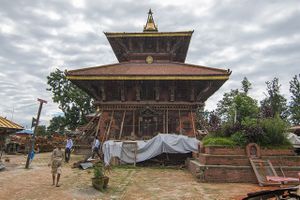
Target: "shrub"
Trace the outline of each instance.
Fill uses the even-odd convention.
[[[239,124],[238,123],[234,124],[230,123],[227,123],[222,126],[222,130],[221,130],[223,134],[224,137],[229,137],[233,134],[237,132],[242,131],[242,126]]]
[[[263,141],[262,145],[267,146],[273,145],[276,146],[285,145],[289,145],[290,143],[285,134],[284,133],[286,132],[287,128],[287,123],[284,121],[278,116],[277,116],[273,118],[262,119],[261,125],[265,135],[264,141]]]
[[[94,170],[94,177],[96,178],[100,178],[104,176],[104,170],[103,166],[101,162],[99,162],[95,164],[93,168]]]
[[[235,142],[236,145],[244,147],[242,146],[245,146],[247,143],[247,139],[244,133],[245,132],[240,131],[238,132],[237,132],[231,135],[231,137],[230,137],[233,142]]]
[[[216,145],[229,146],[231,147],[236,146],[235,142],[230,139],[231,138],[221,137],[206,137],[203,139],[203,143],[205,146]]]

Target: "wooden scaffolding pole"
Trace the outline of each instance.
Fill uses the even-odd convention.
[[[100,127],[101,119],[102,119],[102,115],[100,115],[99,118],[96,131],[95,134],[95,136],[98,136],[99,131]]]
[[[191,118],[193,130],[194,135],[196,138],[196,134],[195,125],[194,118],[192,110],[190,112],[191,114]]]
[[[124,123],[126,113],[126,109],[123,113],[123,115],[122,119],[120,132],[119,137],[120,140],[122,135]]]
[[[107,131],[106,140],[108,140],[110,133],[111,126],[113,119],[114,114],[114,110],[113,109],[110,121],[109,126]]]

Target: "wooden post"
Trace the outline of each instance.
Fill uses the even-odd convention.
[[[165,127],[165,119],[166,121],[165,113],[165,109],[163,112],[163,133],[165,133],[166,132]]]
[[[99,118],[96,131],[95,136],[98,136],[100,126],[102,115],[100,115]]]
[[[133,127],[132,132],[134,136],[135,134],[135,111],[133,109]]]
[[[139,117],[138,120],[138,135],[140,136],[141,135],[140,132],[141,132],[140,127],[141,117]]]
[[[182,132],[181,129],[182,131],[181,122],[181,116],[180,109],[178,110],[179,122],[179,134],[183,133]]]
[[[112,113],[109,125],[107,132],[107,135],[106,140],[108,140],[110,133],[111,126],[113,119],[114,111],[113,109]]]
[[[120,140],[122,135],[124,123],[126,113],[126,109],[123,113],[123,115],[122,119],[120,132],[119,137]]]
[[[194,118],[192,110],[190,111],[191,113],[191,117],[192,125],[195,138],[196,136],[196,132],[195,127]]]
[[[34,127],[34,132],[32,136],[32,139],[28,154],[26,163],[25,168],[28,169],[30,164],[30,159],[32,151],[34,151],[35,137],[37,129],[39,122],[41,112],[43,104],[48,102],[46,101],[41,99],[37,99],[40,103],[37,115],[36,123]]]
[[[166,115],[166,132],[168,135],[168,124],[169,126],[168,121],[169,123],[168,116],[168,110],[167,108]]]

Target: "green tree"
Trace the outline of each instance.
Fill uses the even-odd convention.
[[[235,118],[237,123],[241,124],[242,121],[246,118],[257,118],[259,113],[259,109],[257,101],[249,96],[245,93],[241,93],[237,95],[236,95],[234,99],[233,98],[233,103],[231,108],[230,111],[231,118]]]
[[[47,132],[50,134],[54,132],[57,132],[63,134],[65,129],[66,124],[66,120],[65,117],[61,116],[56,116],[54,117],[50,120],[50,124],[47,128]]]
[[[59,104],[59,108],[63,111],[65,118],[65,124],[69,129],[73,130],[79,125],[86,123],[87,121],[85,117],[87,113],[93,112],[92,101],[91,97],[84,92],[75,85],[70,82],[66,77],[63,71],[62,71],[57,68],[55,72],[51,72],[49,76],[47,76],[48,82],[47,82],[50,87],[46,89],[52,92],[53,96],[52,98],[54,102]]]
[[[233,103],[234,98],[239,94],[239,93],[238,89],[234,89],[236,90],[232,90],[228,93],[224,93],[223,96],[222,100],[220,100],[217,104],[216,114],[223,120],[221,121],[228,121],[231,117],[231,115],[230,115]]]
[[[243,119],[247,117],[250,118],[256,118],[258,117],[259,109],[256,100],[247,95],[248,92],[251,88],[251,84],[245,76],[241,83],[242,85],[242,91],[244,92],[240,92],[237,88],[236,90],[232,90],[228,93],[225,93],[222,100],[218,102],[216,112],[217,110],[217,113],[221,118],[224,122],[231,122],[229,123],[236,122],[241,123]]]
[[[290,112],[291,116],[291,120],[294,125],[299,125],[300,123],[300,83],[298,77],[300,78],[300,74],[297,76],[296,74],[293,78],[289,83],[290,83],[290,87],[289,91],[290,91],[292,95],[291,97],[291,101],[289,107]]]
[[[277,114],[283,119],[287,119],[288,115],[287,101],[284,96],[280,94],[280,89],[281,85],[279,83],[279,79],[275,77],[272,81],[268,81],[266,82],[267,88],[267,97],[261,101],[261,113],[262,117],[266,118],[270,117],[274,118]]]
[[[243,77],[245,78],[242,80],[242,91],[246,94],[248,94],[248,91],[253,88],[251,86],[253,85],[248,81],[247,77]]]
[[[34,128],[36,128],[36,135],[38,136],[42,136],[47,135],[46,130],[46,126],[44,125],[40,125]]]

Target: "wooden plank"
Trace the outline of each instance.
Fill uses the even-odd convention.
[[[251,164],[252,167],[260,186],[266,186],[277,185],[281,185],[281,183],[279,182],[271,182],[267,180],[266,176],[275,176],[277,175],[272,165],[270,165],[270,161],[269,160],[253,159],[249,158],[249,160]],[[266,168],[266,167],[271,169],[271,171],[268,171]],[[265,174],[269,172],[271,172],[271,174]]]
[[[120,132],[119,137],[120,140],[122,135],[124,123],[126,113],[126,109],[123,113],[123,115],[122,119]]]
[[[100,115],[99,118],[97,126],[96,131],[94,136],[98,136],[100,125],[102,117],[102,115]]]

